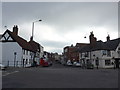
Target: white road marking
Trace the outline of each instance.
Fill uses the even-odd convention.
[[[15,72],[7,73],[4,75],[1,76],[6,76],[12,74],[19,72],[20,71],[13,71]]]

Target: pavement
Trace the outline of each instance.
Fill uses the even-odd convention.
[[[56,63],[49,67],[39,67],[21,68],[8,68],[7,70],[3,71],[2,72],[2,88],[118,88],[118,69],[82,69],[79,67],[76,68],[64,66],[60,64]]]

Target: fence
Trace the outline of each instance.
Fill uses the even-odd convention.
[[[2,61],[3,65],[7,66],[8,67],[24,67],[31,66],[30,62],[26,63],[25,61],[23,64],[23,61],[11,61],[7,60],[9,61]]]

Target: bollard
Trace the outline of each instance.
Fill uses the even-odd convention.
[[[8,62],[7,66],[9,67],[9,59]]]

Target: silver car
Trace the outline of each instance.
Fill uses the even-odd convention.
[[[6,68],[6,66],[1,64],[0,62],[0,70],[5,70]]]
[[[68,66],[72,66],[71,60],[68,60],[67,63]]]
[[[75,61],[74,63],[73,61],[73,66],[80,67],[82,65],[80,63]]]

